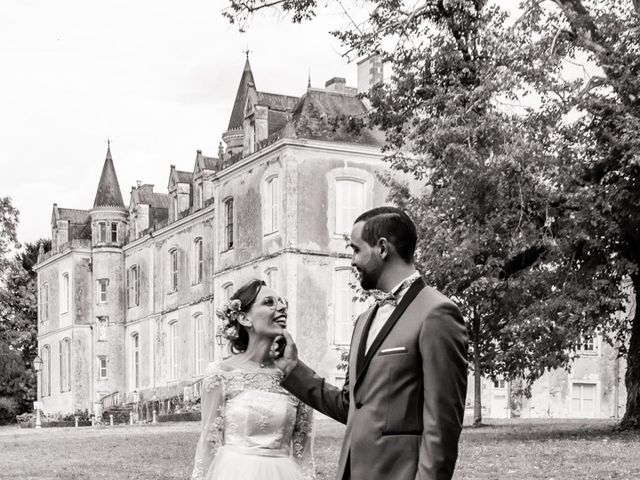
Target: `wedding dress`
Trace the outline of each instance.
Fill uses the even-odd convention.
[[[197,446],[192,480],[310,480],[315,478],[315,468],[311,449],[312,409],[284,390],[280,385],[282,373],[275,369],[264,369],[249,371],[234,369],[226,371],[220,363],[216,362],[209,365],[203,379],[201,400],[202,422],[202,432]]]

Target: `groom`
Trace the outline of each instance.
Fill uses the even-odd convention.
[[[451,480],[456,462],[465,403],[467,376],[467,331],[459,310],[452,301],[436,290],[428,286],[415,269],[414,254],[417,239],[415,225],[403,211],[394,207],[379,207],[363,213],[355,221],[351,236],[352,264],[360,274],[363,290],[378,289],[386,294],[357,319],[352,338],[346,379],[342,389],[328,384],[298,358],[297,348],[291,336],[285,331],[286,344],[275,342],[272,351],[276,364],[285,374],[282,386],[313,408],[347,425],[336,476],[336,480]]]

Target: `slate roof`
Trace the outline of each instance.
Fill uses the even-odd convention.
[[[96,194],[93,207],[117,207],[124,208],[124,204],[110,151],[110,147],[109,145],[107,152]]]
[[[137,195],[137,200],[139,204],[143,204],[148,205],[154,208],[159,208],[168,209],[170,204],[170,195],[162,193],[151,192],[147,190],[138,190]]]
[[[384,135],[379,129],[373,129],[363,126],[366,119],[367,109],[363,102],[353,94],[315,89],[308,89],[292,113],[292,121],[296,137],[305,138],[382,146],[384,142]]]
[[[178,183],[192,183],[193,177],[193,173],[191,172],[182,171],[176,170],[177,177],[178,179]]]
[[[64,220],[68,220],[71,224],[85,224],[89,219],[89,211],[85,210],[77,209],[61,208],[57,208],[60,219]]]
[[[232,130],[242,128],[244,117],[244,108],[246,101],[248,87],[251,83],[255,88],[255,83],[248,58],[247,57],[245,64],[239,86],[236,95],[228,126],[228,130]]]
[[[217,166],[218,160],[218,159],[214,157],[210,157],[202,155],[202,157],[205,169],[210,170],[215,170]]]
[[[258,105],[266,106],[273,110],[285,112],[293,110],[298,103],[300,99],[299,97],[284,95],[261,92],[257,92],[257,101]]]

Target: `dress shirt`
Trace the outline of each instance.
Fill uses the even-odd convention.
[[[365,354],[366,354],[373,343],[378,334],[393,312],[396,306],[387,303],[381,306],[379,306],[371,325],[367,339]],[[390,291],[395,297],[397,303],[399,303],[404,295],[410,287],[414,281],[420,278],[420,273],[417,271],[412,274],[394,286]]]

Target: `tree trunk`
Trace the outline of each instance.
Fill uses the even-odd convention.
[[[474,341],[474,350],[473,354],[474,366],[474,415],[473,426],[478,427],[482,425],[482,370],[480,362],[479,342],[476,337]]]
[[[636,429],[640,429],[640,309],[637,304],[638,296],[638,292],[640,292],[640,276],[632,275],[633,287],[633,294],[635,310],[633,320],[631,337],[627,355],[627,367],[625,377],[625,384],[627,392],[627,397],[626,410],[623,418],[620,424],[620,428],[625,430]]]

